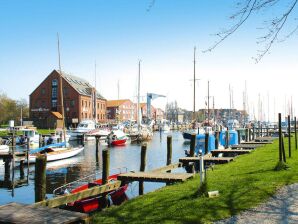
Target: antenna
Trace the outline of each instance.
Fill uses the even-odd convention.
[[[65,143],[66,141],[66,136],[65,125],[65,121],[64,104],[63,93],[63,89],[62,84],[63,86],[62,79],[62,72],[61,65],[60,52],[60,48],[59,33],[57,33],[57,37],[58,51],[59,68],[59,72],[60,74],[59,79],[60,85],[61,107],[62,115],[63,131],[63,135]]]

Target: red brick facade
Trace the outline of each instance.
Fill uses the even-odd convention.
[[[55,128],[55,123],[51,117],[53,117],[52,111],[56,111],[62,113],[60,87],[59,79],[61,74],[55,70],[50,73],[46,79],[31,93],[29,107],[30,119],[34,121],[35,126],[42,128]],[[63,73],[62,76],[63,96],[64,102],[65,122],[67,127],[72,126],[76,126],[77,122],[86,119],[93,119],[94,114],[93,105],[91,94],[94,89],[88,82],[80,78]],[[97,122],[106,122],[106,100],[97,93],[96,106],[96,118]]]

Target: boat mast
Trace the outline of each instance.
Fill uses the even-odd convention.
[[[209,103],[209,79],[208,82],[208,97],[207,101],[208,103],[207,107],[208,117],[207,116],[208,122],[208,126],[210,126],[209,122],[210,118],[210,114]]]
[[[137,102],[137,118],[138,130],[139,132],[140,126],[140,66],[141,60],[139,60],[138,67],[138,87]]]
[[[96,87],[97,89],[96,85],[96,81],[97,69],[97,65],[95,60],[95,72],[94,77],[95,75],[94,79],[95,77],[95,84],[94,91],[93,96],[94,94],[93,105],[93,111],[94,109],[93,114],[93,118],[95,121],[96,124],[97,122],[97,112],[96,110],[97,106],[96,108],[97,104],[96,106],[97,102],[97,92]]]
[[[194,47],[194,62],[193,60],[194,64],[194,72],[193,85],[194,87],[193,92],[194,90],[193,95],[193,117],[194,127],[195,125],[196,118],[195,115],[195,104],[196,92],[195,88],[196,76],[196,66],[195,68],[196,62],[196,47]]]
[[[60,50],[59,33],[57,33],[58,49],[58,55],[59,65],[59,69],[60,77],[59,75],[60,91],[61,105],[62,115],[63,131],[63,135],[65,143],[66,143],[66,138],[65,121],[64,104],[63,93],[63,89],[62,84],[63,86],[62,79],[62,71],[61,67]]]

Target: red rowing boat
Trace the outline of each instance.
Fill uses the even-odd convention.
[[[67,209],[74,211],[86,213],[92,212],[96,210],[100,210],[105,207],[105,205],[104,200],[100,200],[102,199],[102,195],[97,195],[99,196],[91,197],[87,198],[76,201],[72,203],[68,203],[65,207]],[[108,201],[108,206],[113,205],[119,205],[128,199],[125,193],[128,187],[128,184],[125,184],[121,186],[117,190],[113,190],[107,193]],[[55,195],[59,195],[69,193],[75,193],[97,186],[101,186],[102,184],[102,179],[98,179],[96,180],[82,185],[73,189],[73,190],[69,191],[68,192],[67,187],[63,186],[53,191]],[[108,181],[111,182],[116,181],[119,174],[116,174],[109,176]]]

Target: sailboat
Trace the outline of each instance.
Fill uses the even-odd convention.
[[[131,138],[131,142],[139,142],[148,140],[152,139],[153,135],[152,129],[149,126],[142,124],[141,120],[142,120],[141,110],[140,105],[140,75],[141,61],[139,61],[138,66],[138,87],[137,106],[137,130],[130,130],[129,133],[129,137]]]
[[[53,161],[72,157],[77,155],[83,151],[84,147],[83,146],[73,147],[69,145],[66,144],[66,140],[65,119],[64,108],[63,91],[62,72],[61,68],[60,57],[59,36],[57,34],[58,44],[59,68],[59,75],[60,95],[61,101],[62,121],[63,127],[62,129],[64,142],[55,144],[51,144],[40,148],[38,148],[29,152],[29,162],[31,163],[35,163],[36,157],[40,154],[46,154],[47,156],[47,161]]]
[[[191,138],[192,134],[197,134],[197,128],[198,128],[196,124],[195,106],[196,91],[195,86],[197,80],[199,80],[200,79],[196,79],[196,66],[195,68],[196,60],[196,47],[194,47],[194,70],[193,87],[193,115],[192,119],[193,129],[189,130],[187,130],[182,133],[183,135],[184,140],[189,141]],[[198,129],[199,134],[205,131],[202,129]]]

